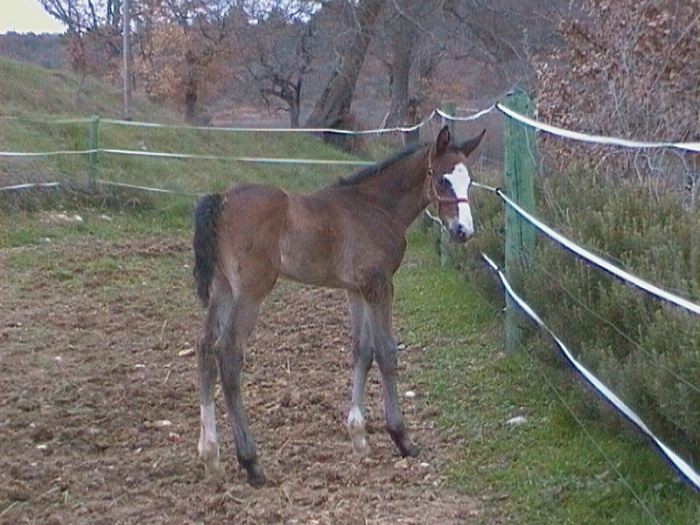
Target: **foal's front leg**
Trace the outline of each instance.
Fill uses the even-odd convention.
[[[390,280],[384,288],[385,294],[376,294],[375,300],[369,303],[370,324],[372,333],[374,352],[374,357],[380,369],[383,391],[384,411],[387,430],[403,457],[418,455],[418,449],[412,443],[407,434],[403,416],[400,406],[396,382],[398,358],[398,351],[392,330],[392,316],[393,286]]]
[[[379,367],[382,381],[385,419],[387,430],[403,457],[418,455],[418,449],[412,443],[408,436],[400,406],[396,382],[397,370],[397,348],[391,333],[382,333],[375,336],[375,358]]]

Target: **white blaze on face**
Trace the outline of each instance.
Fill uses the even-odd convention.
[[[468,198],[468,190],[471,183],[470,175],[466,166],[462,163],[458,163],[453,169],[451,173],[444,175],[444,179],[448,181],[451,185],[454,193],[457,198]],[[459,224],[463,229],[468,238],[474,231],[474,227],[469,202],[460,202],[458,205],[458,218]]]

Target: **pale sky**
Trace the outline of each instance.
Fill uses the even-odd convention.
[[[46,13],[38,0],[0,0],[0,34],[12,31],[19,33],[26,33],[30,32],[39,33],[63,33],[65,30],[65,26],[61,25],[57,20]]]

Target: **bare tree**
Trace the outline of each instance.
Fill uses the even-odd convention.
[[[304,82],[312,67],[317,39],[313,17],[315,6],[309,3],[301,6],[292,6],[276,7],[255,19],[256,23],[247,23],[240,34],[240,48],[248,50],[244,53],[245,66],[263,99],[269,107],[273,104],[273,99],[282,102],[289,113],[291,126],[296,128],[300,126],[302,94]]]
[[[85,74],[89,73],[104,75],[108,70],[110,62],[120,56],[121,49],[120,45],[122,0],[109,0],[96,2],[92,0],[39,0],[42,6],[46,12],[67,26],[68,44],[68,52],[72,69]]]
[[[107,26],[118,30],[121,25],[122,0],[109,0],[96,2],[92,0],[39,0],[45,11],[68,27],[69,32],[80,34],[90,30],[95,30]]]
[[[183,105],[185,118],[190,121],[196,118],[201,102],[201,97],[211,92],[227,70],[223,63],[235,51],[234,40],[235,25],[240,22],[235,0],[132,0],[131,5],[134,26],[135,72],[139,75],[147,94],[155,99],[173,101]],[[123,0],[40,0],[45,10],[68,27],[69,54],[73,68],[77,71],[111,77],[116,81],[121,70]]]
[[[401,3],[410,5],[399,5],[399,0],[392,0],[389,4],[393,7],[391,15],[385,24],[390,30],[390,53],[391,57],[389,83],[391,102],[386,125],[393,126],[405,124],[408,113],[409,99],[409,86],[411,69],[414,57],[414,52],[417,42],[414,31],[414,20],[418,14],[416,9],[409,9],[417,4],[409,1]]]
[[[420,117],[420,111],[444,98],[463,99],[470,89],[482,86],[471,79],[481,70],[507,87],[527,75],[527,56],[544,38],[542,29],[552,25],[546,12],[569,0],[532,0],[524,4],[507,0],[438,0],[431,2],[412,0],[132,0],[134,73],[141,88],[153,99],[180,103],[188,120],[194,120],[211,95],[217,92],[221,83],[237,75],[244,76],[268,105],[277,104],[289,112],[291,126],[300,126],[303,107],[310,113],[304,124],[309,127],[350,127],[355,90],[368,53],[372,53],[373,90],[387,90],[390,97],[387,122],[392,125],[411,124]],[[73,67],[77,70],[120,79],[123,0],[40,0],[47,11],[68,26]],[[316,97],[314,107],[304,104],[303,98]],[[376,75],[378,64],[385,68],[386,76]]]
[[[338,128],[343,126],[343,120],[348,118],[356,84],[372,37],[375,24],[384,5],[387,0],[359,0],[355,2],[350,0],[338,0],[325,5],[323,10],[329,10],[331,16],[339,16],[346,17],[348,24],[345,35],[337,35],[346,37],[343,41],[343,46],[339,51],[335,65],[325,88],[306,122],[306,127],[321,127]]]
[[[531,72],[528,60],[528,51],[550,43],[549,39],[554,32],[554,24],[550,12],[559,9],[567,0],[533,0],[526,4],[503,0],[440,0],[430,3],[419,0],[389,0],[378,33],[378,48],[374,52],[382,57],[388,71],[390,102],[387,123],[391,125],[412,124],[416,106],[427,104],[434,107],[441,98],[464,98],[469,79],[457,77],[451,70],[470,71],[469,78],[476,78],[479,72],[487,70],[491,78],[497,77],[500,85],[511,87],[513,83],[526,81]]]

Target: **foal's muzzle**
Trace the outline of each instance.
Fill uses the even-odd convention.
[[[450,237],[450,241],[457,243],[464,243],[470,238],[473,233],[473,231],[468,230],[464,225],[458,224],[455,228],[449,229]]]

